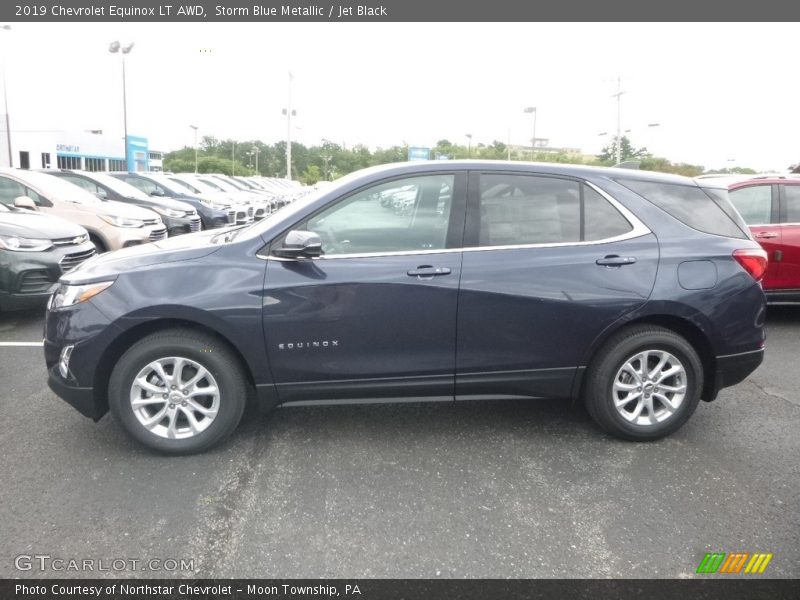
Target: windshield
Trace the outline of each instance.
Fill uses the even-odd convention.
[[[212,181],[208,178],[197,178],[201,183],[205,184],[211,188],[215,191],[223,192],[226,191],[232,191],[221,182]]]
[[[103,202],[91,193],[80,187],[61,178],[43,173],[31,171],[19,171],[15,170],[14,176],[23,183],[28,185],[45,196],[60,201],[66,201],[87,204],[99,204]]]
[[[86,177],[110,189],[121,196],[141,200],[148,200],[148,196],[136,188],[116,178],[106,174],[97,172],[91,173],[83,173]]]
[[[169,179],[182,185],[194,193],[214,193],[220,191],[216,189],[197,179],[191,178],[192,179],[186,178],[169,177]]]
[[[171,195],[182,195],[196,193],[186,185],[171,179],[168,177],[163,175],[147,174],[145,178],[161,186]]]

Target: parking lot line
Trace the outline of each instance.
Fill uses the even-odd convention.
[[[43,347],[43,342],[0,342],[0,347]]]

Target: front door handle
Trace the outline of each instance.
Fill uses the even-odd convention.
[[[636,258],[631,256],[626,257],[615,255],[609,255],[602,258],[596,260],[596,264],[601,266],[614,267],[618,267],[626,265],[633,264],[636,262]]]
[[[756,239],[773,239],[778,237],[778,233],[774,232],[760,232],[755,234]]]
[[[451,273],[451,269],[446,267],[435,267],[426,265],[418,267],[407,272],[407,276],[425,277],[429,277],[447,275]]]

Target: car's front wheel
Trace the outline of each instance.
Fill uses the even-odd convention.
[[[679,429],[689,418],[698,404],[703,386],[703,373],[702,364],[696,351],[686,339],[672,331],[656,326],[642,325],[629,328],[612,337],[598,353],[589,370],[585,388],[585,401],[590,415],[608,433],[627,440],[646,441],[662,438]]]
[[[175,329],[149,335],[133,345],[117,362],[109,382],[109,403],[112,414],[131,436],[151,449],[170,454],[186,454],[204,451],[219,443],[235,429],[241,418],[247,398],[247,384],[237,357],[223,344],[211,336],[189,330]]]

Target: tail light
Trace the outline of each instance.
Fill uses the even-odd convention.
[[[762,248],[749,248],[747,249],[738,249],[733,252],[733,257],[744,269],[751,276],[758,282],[762,279],[766,272],[768,264],[768,255]]]

